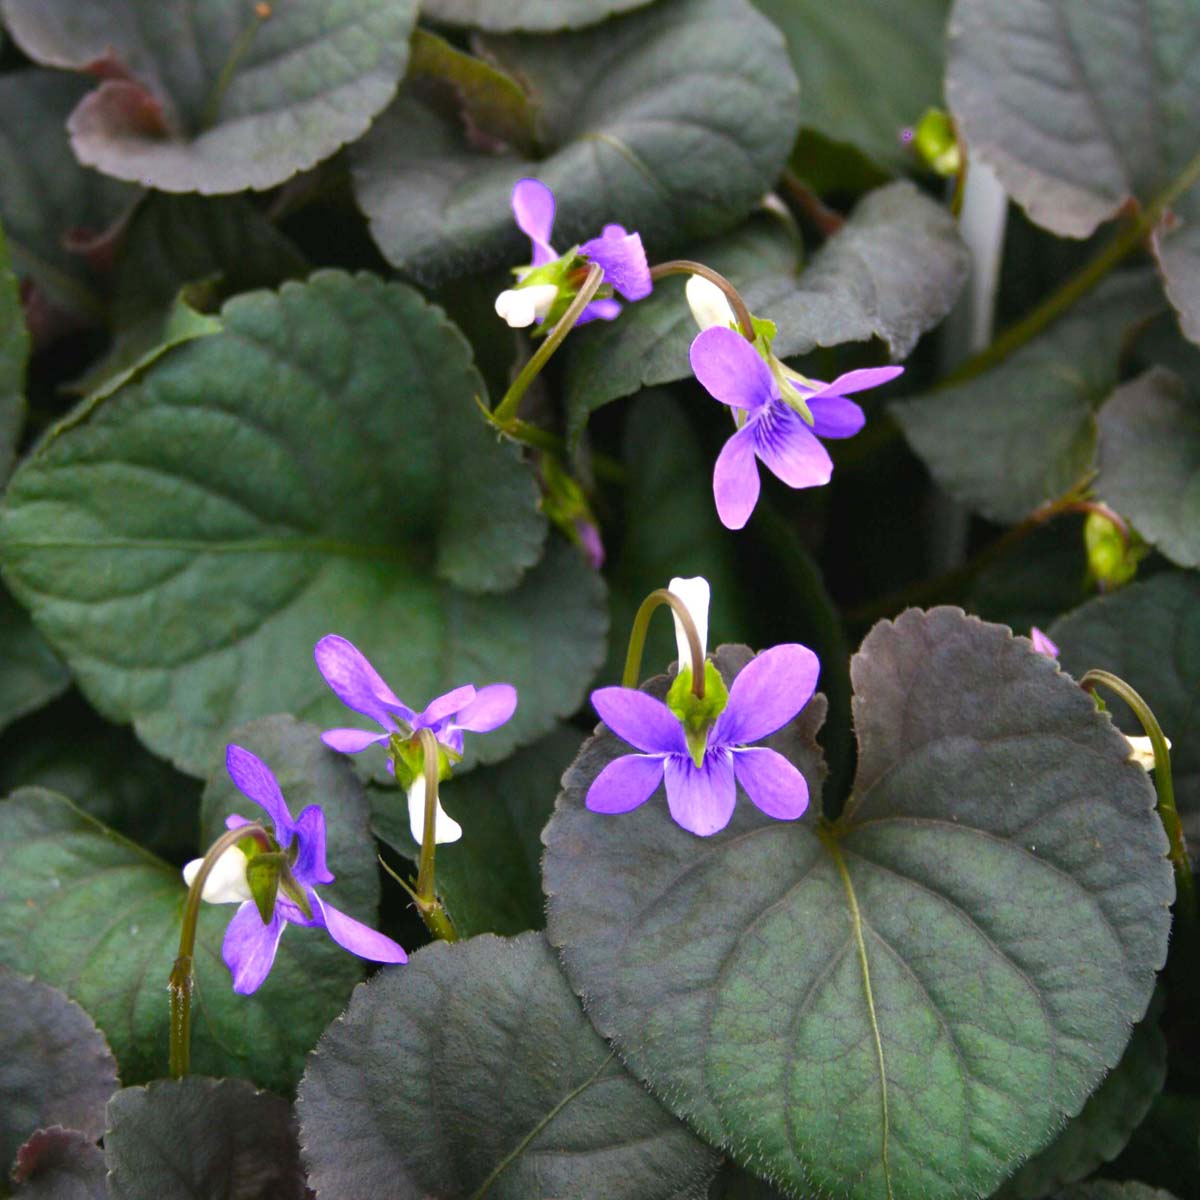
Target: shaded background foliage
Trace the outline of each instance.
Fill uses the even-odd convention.
[[[0,1192],[23,1196],[338,1196],[776,1198],[1004,1197],[1145,1200],[1200,1197],[1200,990],[1195,941],[1168,917],[1172,894],[1152,787],[1112,729],[1140,731],[1119,700],[1099,716],[1072,681],[1100,666],[1132,682],[1172,737],[1175,790],[1186,833],[1200,843],[1200,74],[1200,10],[1183,0],[519,0],[0,0],[0,880]],[[382,754],[341,761],[316,735],[344,718],[310,661],[311,644],[330,631],[353,638],[415,707],[465,680],[517,684],[518,717],[474,744],[442,799],[467,836],[438,851],[439,890],[466,941],[417,949],[409,966],[372,973],[325,940],[289,930],[270,981],[252,998],[233,996],[219,948],[229,909],[204,912],[196,959],[195,1078],[167,1082],[165,989],[185,893],[177,873],[244,804],[219,767],[231,739],[269,760],[294,807],[325,806],[336,903],[414,948],[427,938],[388,872],[410,875],[417,848]],[[531,349],[491,308],[527,252],[507,200],[523,174],[554,187],[559,250],[617,221],[641,233],[652,261],[685,256],[720,269],[776,328],[775,353],[816,379],[894,359],[906,374],[865,404],[866,430],[831,446],[831,485],[794,492],[769,479],[750,525],[734,536],[715,517],[710,469],[729,422],[688,371],[695,326],[677,277],[613,321],[575,330],[522,403],[534,444],[500,438],[484,422]],[[766,821],[742,796],[730,835],[701,842],[669,823],[660,797],[618,819],[584,812],[582,789],[617,749],[585,701],[591,686],[618,682],[631,617],[646,592],[690,573],[713,581],[712,643],[809,644],[821,658],[820,697],[772,741],[807,775],[814,803],[795,826]],[[576,479],[604,538],[598,570],[553,520],[555,471]],[[936,174],[921,115],[944,102],[968,166]],[[643,674],[658,677],[675,655],[667,624],[652,626]],[[1014,638],[1037,623],[1059,644],[1061,671]],[[748,660],[736,644],[715,655],[729,676]]]

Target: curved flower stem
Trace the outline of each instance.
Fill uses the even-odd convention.
[[[251,19],[235,40],[207,99],[201,117],[200,128],[205,131],[216,124],[221,102],[236,70],[249,50],[260,28],[272,14],[271,4],[262,2],[255,4]]]
[[[417,880],[414,900],[419,914],[432,935],[441,940],[452,942],[458,940],[457,931],[437,896],[435,884],[436,816],[438,796],[439,750],[435,735],[428,729],[420,729],[418,733],[424,753],[425,797],[424,821]]]
[[[1169,749],[1159,723],[1149,706],[1135,689],[1120,677],[1100,668],[1087,671],[1080,681],[1080,686],[1091,695],[1097,686],[1104,686],[1121,698],[1135,714],[1151,742],[1155,758],[1154,781],[1158,799],[1157,809],[1169,842],[1169,856],[1174,869],[1177,891],[1177,907],[1189,928],[1194,928],[1197,916],[1195,885],[1185,839],[1175,803]]]
[[[603,269],[593,262],[577,295],[538,349],[525,365],[489,417],[492,423],[503,429],[513,422],[520,401],[529,387],[581,316],[584,309],[591,301],[603,281]]]
[[[200,868],[190,886],[184,911],[178,955],[169,977],[168,987],[170,998],[169,1070],[171,1078],[181,1078],[188,1073],[190,1061],[190,1002],[193,979],[192,967],[199,912],[203,889],[214,865],[225,851],[247,837],[252,837],[266,850],[270,850],[271,842],[265,828],[255,823],[228,830],[215,841],[205,855]]]
[[[739,292],[729,280],[718,272],[698,262],[690,260],[672,260],[655,266],[650,269],[651,280],[655,282],[662,278],[677,274],[698,275],[708,280],[721,289],[729,300],[737,319],[742,334],[750,342],[755,341],[755,333],[751,314]]]
[[[704,677],[705,673],[704,656],[698,633],[691,615],[683,601],[667,589],[655,589],[641,604],[634,618],[622,680],[622,685],[627,688],[638,688],[641,664],[650,617],[656,608],[664,604],[668,605],[678,617],[685,631],[692,663],[692,693],[698,699],[703,699],[705,694]]]

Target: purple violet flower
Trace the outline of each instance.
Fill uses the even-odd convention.
[[[407,737],[425,727],[431,730],[440,743],[458,755],[463,752],[463,731],[486,733],[508,722],[517,707],[517,691],[511,684],[497,683],[477,689],[471,685],[461,686],[431,701],[419,714],[398,699],[362,653],[346,638],[328,634],[317,642],[313,656],[325,681],[346,706],[376,721],[384,732],[378,733],[352,728],[336,728],[321,733],[324,744],[342,753],[357,753],[374,744],[386,743],[393,732]]]
[[[1059,655],[1059,648],[1050,638],[1037,627],[1033,626],[1030,633],[1030,638],[1035,651],[1053,659],[1057,659]]]
[[[285,924],[323,927],[337,944],[359,957],[376,962],[404,963],[408,956],[397,943],[323,901],[313,886],[335,881],[325,862],[326,829],[324,813],[319,805],[308,805],[294,822],[276,778],[266,764],[245,749],[232,744],[227,747],[226,764],[229,776],[240,791],[266,811],[274,827],[273,835],[280,848],[286,851],[296,843],[290,875],[303,890],[312,912],[311,919],[280,889],[270,922],[264,923],[245,880],[245,855],[234,845],[220,857],[201,898],[219,903],[238,902],[240,906],[228,926],[221,954],[232,974],[234,992],[247,995],[257,991],[270,972]],[[251,822],[236,813],[225,820],[228,829],[237,829]],[[189,885],[202,860],[196,860],[183,870]]]
[[[604,225],[600,236],[583,243],[578,249],[579,255],[603,267],[605,282],[628,301],[636,301],[650,294],[652,286],[647,258],[639,235],[627,231],[619,224]],[[516,224],[530,238],[532,253],[531,271],[556,261],[560,257],[550,243],[556,208],[554,195],[549,187],[537,179],[523,178],[513,186],[511,205]],[[496,310],[511,326],[521,328],[543,320],[558,296],[558,285],[547,282],[506,290],[496,300]],[[621,304],[611,297],[591,301],[584,309],[577,323],[582,324],[595,319],[612,320],[621,312]]]
[[[891,366],[850,371],[827,384],[814,381],[812,391],[790,384],[806,404],[813,419],[812,426],[781,395],[779,382],[753,346],[740,334],[728,328],[712,327],[700,333],[691,343],[690,358],[694,374],[712,396],[739,412],[739,427],[723,447],[714,467],[714,494],[719,517],[728,529],[743,529],[757,503],[760,487],[756,458],[761,459],[774,474],[793,489],[827,484],[832,474],[832,461],[818,438],[847,438],[858,432],[866,421],[862,409],[845,395],[883,384],[901,374],[903,367]]]
[[[709,731],[701,766],[697,766],[688,750],[684,729],[678,717],[660,700],[638,690],[611,686],[591,693],[592,704],[609,729],[640,752],[619,757],[602,770],[589,788],[585,804],[591,811],[610,814],[630,811],[645,802],[665,779],[667,805],[675,822],[698,836],[709,836],[723,829],[732,817],[738,783],[758,808],[774,819],[794,820],[808,808],[808,784],[796,767],[773,749],[748,745],[784,727],[812,698],[819,673],[819,661],[813,652],[800,644],[783,644],[759,653],[737,676],[729,690],[728,702]]]

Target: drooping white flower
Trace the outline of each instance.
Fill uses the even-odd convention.
[[[708,617],[711,593],[709,582],[702,576],[688,578],[672,577],[668,590],[682,601],[689,613],[696,628],[702,656],[707,653]],[[675,627],[679,668],[690,667],[692,663],[688,640],[684,626],[678,615],[672,609],[672,615]]]
[[[1147,736],[1125,735],[1130,747],[1130,758],[1148,772],[1155,767],[1155,756],[1151,739]],[[1164,738],[1167,748],[1171,749],[1172,744],[1170,738]]]
[[[689,278],[685,288],[685,295],[693,316],[701,331],[716,327],[728,328],[737,324],[736,317],[723,290],[703,276],[693,274]]]
[[[417,774],[408,788],[408,803],[410,822],[410,829],[413,839],[419,846],[422,842],[424,833],[426,788],[425,778],[423,772]],[[463,833],[462,827],[444,811],[439,798],[436,802],[434,844],[442,844],[454,842],[460,839]]]
[[[216,904],[233,903],[242,903],[253,899],[246,876],[247,856],[235,845],[226,849],[216,861],[205,882],[201,895],[203,901]],[[183,878],[189,889],[201,868],[203,858],[197,858],[187,863],[183,869]]]
[[[558,295],[559,288],[552,284],[530,284],[529,286],[503,290],[495,300],[495,311],[511,328],[527,328],[539,319],[544,319],[553,305]]]

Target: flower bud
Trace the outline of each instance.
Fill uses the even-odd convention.
[[[1155,756],[1151,739],[1147,736],[1139,736],[1125,735],[1130,747],[1130,758],[1148,772],[1156,766]],[[1168,751],[1172,745],[1170,738],[1164,738]]]
[[[677,577],[671,579],[668,590],[682,601],[688,612],[696,629],[702,657],[707,653],[708,617],[711,593],[710,585],[706,578],[698,576],[686,579]],[[672,610],[676,636],[679,670],[692,667],[691,654],[685,628],[678,615]]]
[[[504,290],[495,300],[495,311],[511,328],[526,328],[538,320],[544,320],[558,296],[559,288],[552,284],[531,284],[526,287]]]
[[[694,274],[689,277],[685,290],[685,295],[693,316],[701,331],[716,327],[736,327],[737,319],[722,289],[701,275]]]
[[[225,850],[216,861],[208,875],[201,894],[202,900],[211,903],[241,903],[254,899],[247,878],[247,856],[235,845]],[[197,858],[187,863],[183,869],[183,878],[189,889],[196,877],[204,860]]]

